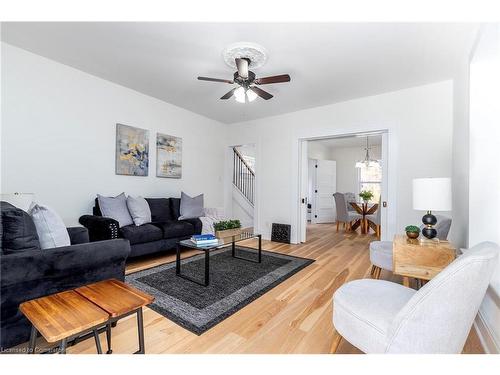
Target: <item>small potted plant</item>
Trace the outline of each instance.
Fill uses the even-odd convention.
[[[224,238],[238,235],[242,233],[241,225],[240,220],[231,220],[221,221],[214,224],[215,236],[218,238]]]
[[[411,239],[415,239],[419,237],[420,231],[419,227],[418,227],[414,225],[410,225],[405,228],[405,229],[407,237]]]
[[[365,190],[364,190],[360,192],[359,195],[365,203],[367,203],[372,199],[374,195],[371,191]]]

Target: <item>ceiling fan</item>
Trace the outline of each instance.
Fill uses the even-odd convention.
[[[291,77],[287,74],[273,76],[260,78],[256,78],[255,73],[249,70],[249,66],[252,61],[248,58],[235,58],[237,70],[234,74],[234,79],[232,80],[204,77],[198,77],[198,80],[234,84],[238,85],[220,98],[220,99],[225,100],[234,96],[236,100],[241,103],[250,102],[256,99],[258,96],[266,100],[272,99],[273,95],[256,86],[256,85],[289,82]]]

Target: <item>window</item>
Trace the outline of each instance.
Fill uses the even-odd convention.
[[[364,166],[358,169],[358,193],[364,190],[367,190],[372,192],[374,196],[370,202],[373,203],[378,203],[380,199],[381,193],[382,170],[380,160],[377,166],[372,166],[368,167]]]

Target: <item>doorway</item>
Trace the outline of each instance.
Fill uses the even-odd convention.
[[[370,191],[373,195],[369,200],[369,205],[377,206],[376,217],[367,217],[379,222],[382,238],[386,238],[387,219],[388,163],[388,131],[376,131],[317,138],[299,139],[299,154],[300,158],[299,173],[299,215],[298,230],[299,242],[306,242],[307,226],[312,224],[333,223],[337,222],[337,213],[333,193],[338,192],[343,193],[347,210],[354,211],[361,200],[359,194],[363,191]],[[374,235],[374,231],[365,225],[364,232]],[[364,162],[367,157],[367,150],[369,163]]]

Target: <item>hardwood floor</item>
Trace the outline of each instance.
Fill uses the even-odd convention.
[[[299,245],[279,244],[263,240],[263,249],[304,257],[313,258],[315,262],[225,320],[202,335],[198,336],[184,329],[150,309],[145,307],[144,318],[146,345],[146,353],[329,353],[330,347],[336,334],[332,322],[332,296],[336,289],[347,281],[360,278],[369,277],[370,266],[368,248],[368,243],[376,239],[374,235],[362,235],[355,233],[346,233],[341,229],[337,234],[334,224],[317,224],[308,227],[307,243]],[[137,350],[137,329],[135,317],[129,317],[120,321],[113,331],[113,353],[131,353]],[[173,253],[131,262],[127,267],[127,274],[159,264],[176,260]],[[69,353],[95,353],[94,339],[89,339],[67,349]],[[464,353],[483,353],[476,334],[473,330],[464,349]],[[361,353],[343,339],[336,353]],[[381,278],[402,282],[398,278],[383,270]],[[195,251],[186,251],[182,256],[191,256]],[[101,337],[104,351],[106,346],[104,333]]]

